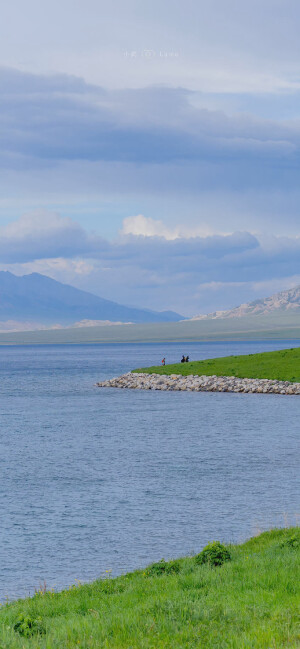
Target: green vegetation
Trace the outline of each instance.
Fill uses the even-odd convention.
[[[114,579],[100,580],[88,585],[76,586],[59,593],[40,591],[34,597],[4,605],[0,611],[0,649],[108,649],[270,649],[299,648],[299,545],[294,541],[300,538],[299,528],[268,531],[240,546],[229,546],[231,558],[219,566],[212,566],[210,562],[199,565],[194,557],[183,558],[171,563],[161,561],[142,571],[137,571]],[[173,565],[173,569],[167,569],[167,565]]]
[[[230,552],[226,546],[222,544],[218,541],[213,541],[206,546],[195,558],[196,563],[200,565],[207,563],[213,566],[221,566],[226,561],[231,561],[231,556]]]
[[[184,375],[233,376],[241,378],[248,378],[269,379],[296,382],[300,382],[300,348],[296,348],[278,351],[256,354],[233,356],[217,358],[213,359],[168,365],[161,367],[156,366],[134,370],[136,372],[149,373],[155,373],[164,375],[179,374]]]
[[[26,637],[30,637],[36,635],[43,635],[45,632],[45,628],[40,617],[36,618],[33,618],[28,615],[23,614],[25,613],[21,613],[18,617],[16,622],[13,627],[14,631],[20,635]]]

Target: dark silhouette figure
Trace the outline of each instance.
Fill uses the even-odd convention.
[[[165,356],[162,360],[162,365],[165,366]]]
[[[185,362],[189,362],[189,356],[187,356],[186,355]]]
[[[181,364],[182,363],[186,362],[186,359],[184,355],[183,355],[181,360]]]

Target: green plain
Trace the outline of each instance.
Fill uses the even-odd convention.
[[[239,546],[228,546],[233,558],[221,566],[198,565],[193,557],[186,557],[176,562],[178,572],[158,574],[146,569],[115,578],[100,579],[90,584],[74,586],[61,592],[37,592],[34,597],[3,605],[0,611],[0,649],[108,649],[285,649],[300,649],[299,625],[300,600],[299,557],[300,535],[299,528],[268,531]],[[26,629],[36,629],[29,638],[13,628],[22,615]]]
[[[199,361],[193,361],[186,363],[171,364],[164,366],[155,366],[133,370],[134,372],[149,373],[147,374],[155,373],[164,375],[179,374],[183,375],[232,376],[242,378],[247,378],[268,379],[295,382],[300,382],[300,348],[293,348],[284,350],[255,354],[223,357]]]

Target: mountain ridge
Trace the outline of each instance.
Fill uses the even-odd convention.
[[[298,286],[276,293],[268,297],[255,300],[251,302],[242,304],[239,306],[232,309],[221,311],[217,311],[204,315],[198,315],[194,316],[189,320],[205,320],[235,318],[258,315],[265,315],[277,312],[282,312],[291,311],[300,313],[300,284]]]
[[[47,276],[37,273],[33,273],[21,276],[17,276],[7,271],[0,271],[0,322],[23,322],[38,323],[42,325],[71,325],[84,320],[143,323],[152,322],[173,322],[182,320],[183,316],[171,311],[158,312],[134,307],[129,307],[57,281]]]

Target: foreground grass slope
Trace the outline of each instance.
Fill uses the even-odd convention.
[[[161,367],[156,366],[134,370],[136,372],[166,374],[199,375],[233,376],[241,378],[249,378],[268,379],[295,382],[300,382],[300,348],[295,348],[278,351],[256,354],[233,356],[168,365]]]
[[[132,649],[180,649],[184,648],[227,649],[295,649],[300,647],[299,626],[299,557],[300,535],[299,527],[263,533],[242,545],[229,547],[232,559],[221,566],[198,565],[194,557],[184,558],[174,562],[161,564],[114,579],[100,580],[57,593],[37,593],[33,598],[22,600],[3,606],[0,612],[0,649],[28,648],[51,649],[95,648]],[[25,622],[25,633],[20,626],[20,620]],[[15,624],[22,631],[14,630]]]

